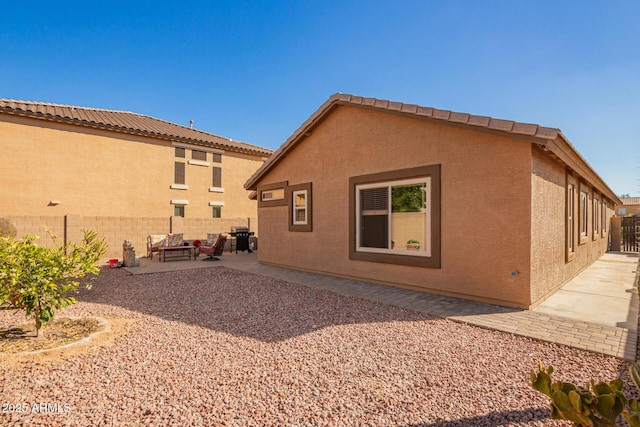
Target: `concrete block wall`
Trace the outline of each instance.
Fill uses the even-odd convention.
[[[39,245],[47,247],[53,247],[54,243],[45,230],[50,229],[58,238],[58,243],[73,242],[79,242],[83,236],[82,229],[88,229],[96,231],[100,237],[104,239],[110,248],[104,258],[122,258],[123,244],[124,240],[130,240],[135,248],[137,257],[146,255],[146,241],[149,234],[183,233],[185,239],[203,239],[207,237],[207,233],[229,233],[232,226],[250,226],[251,230],[257,233],[257,218],[192,218],[170,217],[119,217],[67,215],[65,216],[4,216],[16,227],[18,239],[30,234],[40,235]]]
[[[42,246],[53,247],[54,243],[47,230],[48,230],[56,237],[59,244],[64,244],[65,240],[65,216],[5,216],[16,228],[17,234],[17,238],[21,238],[26,235],[36,235],[40,237],[38,244]]]

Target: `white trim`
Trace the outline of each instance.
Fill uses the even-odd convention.
[[[193,145],[176,142],[172,142],[172,146],[175,147],[190,149],[198,151],[203,151],[211,153],[222,154],[226,152],[223,150],[197,145]]]
[[[292,211],[293,225],[308,225],[308,192],[305,188],[304,190],[298,190],[292,191]],[[304,199],[305,203],[304,206],[296,206],[295,202],[297,194],[304,194]],[[305,215],[304,216],[304,221],[296,221],[296,211],[300,211],[298,210],[303,210]]]
[[[261,201],[265,202],[266,201],[270,201],[283,200],[285,197],[285,193],[284,188],[273,188],[275,189],[263,190],[260,192]],[[277,190],[278,192],[282,191],[282,196],[280,197],[281,196],[274,197],[274,192],[276,192]],[[271,194],[271,197],[265,197],[266,194]]]
[[[356,234],[355,251],[360,252],[405,255],[412,256],[431,257],[431,177],[426,176],[415,178],[398,180],[394,181],[385,181],[367,184],[356,185],[355,189],[356,221]],[[414,251],[400,248],[394,249],[381,248],[361,247],[360,242],[361,218],[362,215],[360,205],[360,190],[364,189],[385,187],[389,189],[394,186],[415,184],[424,183],[425,199],[427,205],[425,220],[425,234],[423,237],[424,250]],[[389,193],[387,211],[389,224],[388,229],[388,240],[392,241],[392,225],[391,221],[392,209],[392,197]]]
[[[585,191],[580,191],[579,204],[579,218],[580,222],[579,226],[580,232],[580,236],[584,237],[588,236],[588,195]]]
[[[170,202],[170,204],[177,205],[188,205],[189,203],[189,201],[188,200],[176,199],[172,199]]]
[[[224,188],[220,187],[210,187],[209,190],[209,192],[224,193]]]
[[[209,204],[209,206],[222,207],[226,206],[224,202],[210,201]]]
[[[206,161],[190,159],[189,161],[188,159],[188,164],[192,165],[205,166],[210,166],[210,163]]]
[[[567,192],[568,192],[567,199],[568,197],[567,210],[568,210],[567,215],[568,237],[568,250],[570,254],[575,252],[574,242],[575,228],[575,186],[572,184],[568,184]]]
[[[172,189],[183,190],[188,190],[189,188],[189,186],[185,184],[171,184],[170,188]]]

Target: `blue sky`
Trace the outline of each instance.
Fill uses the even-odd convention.
[[[640,196],[640,1],[501,1],[330,1],[234,1],[4,2],[0,14],[0,97],[131,111],[186,125],[193,119],[197,129],[276,150],[332,93],[342,92],[560,128],[587,161],[617,194]]]

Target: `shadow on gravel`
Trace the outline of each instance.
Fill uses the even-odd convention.
[[[542,421],[550,418],[550,410],[546,408],[545,409],[535,408],[526,408],[528,409],[494,412],[485,415],[466,418],[450,421],[443,420],[427,424],[411,424],[404,427],[446,427],[493,426],[512,425],[517,424],[528,425],[532,422],[537,421]]]
[[[277,342],[335,325],[401,321],[414,321],[434,318],[426,315],[357,298],[338,295],[331,292],[294,284],[280,280],[220,266],[212,268],[140,275],[131,275],[121,269],[104,268],[93,282],[90,290],[82,289],[76,297],[77,301],[118,307],[172,321],[177,321],[239,336],[248,337],[267,342]],[[109,316],[107,308],[102,315]]]

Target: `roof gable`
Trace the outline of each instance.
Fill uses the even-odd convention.
[[[539,145],[545,150],[587,179],[614,202],[618,201],[617,197],[604,182],[586,162],[564,136],[559,129],[546,127],[535,124],[524,123],[433,108],[416,105],[338,93],[333,95],[300,126],[245,183],[245,188],[255,190],[259,180],[270,170],[309,133],[316,126],[337,107],[345,105],[377,111],[389,114],[395,114],[422,120],[479,131],[499,134],[525,140]]]
[[[28,101],[22,101],[0,98],[0,113],[15,115],[51,121],[62,122],[80,126],[97,128],[182,142],[214,147],[224,150],[234,151],[261,156],[269,156],[272,152],[271,150],[246,143],[233,140],[152,117],[130,112]]]

